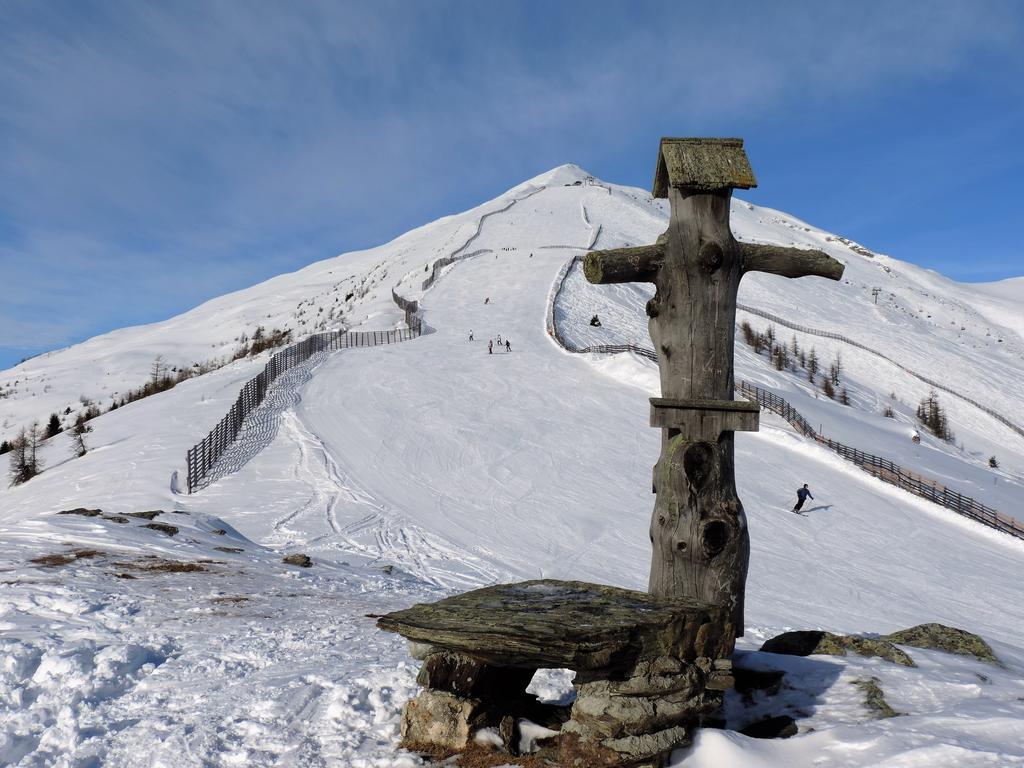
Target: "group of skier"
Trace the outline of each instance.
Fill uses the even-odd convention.
[[[503,345],[507,354],[511,351],[511,343],[507,338],[503,341],[500,333],[498,334],[496,339],[488,339],[488,344],[487,346],[489,354],[493,354],[495,343],[495,341],[500,351]],[[469,341],[474,341],[474,332],[470,329],[468,337]]]

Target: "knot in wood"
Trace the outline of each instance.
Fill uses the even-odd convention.
[[[701,543],[707,558],[713,558],[722,552],[732,537],[730,527],[724,520],[711,520],[705,524],[701,533]]]
[[[696,491],[703,489],[715,469],[715,451],[713,446],[704,440],[688,446],[683,454],[683,466],[685,474],[692,488]]]
[[[703,244],[699,251],[699,258],[702,268],[709,273],[714,271],[721,267],[724,261],[724,252],[722,247],[717,242],[709,241]]]

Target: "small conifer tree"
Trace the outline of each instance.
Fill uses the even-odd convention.
[[[917,418],[929,431],[937,437],[951,443],[955,437],[949,426],[945,410],[941,407],[937,394],[932,390],[928,396],[921,401],[917,409]]]
[[[39,444],[41,440],[41,432],[37,422],[33,422],[28,429],[22,427],[10,450],[10,477],[12,486],[26,482],[40,473],[41,469],[41,461],[37,454]]]
[[[25,472],[25,430],[22,428],[10,443],[9,458],[9,474],[11,485],[17,485],[26,481]]]
[[[815,376],[819,368],[819,361],[814,349],[812,346],[807,358],[807,369],[809,373],[809,380],[813,382]]]
[[[749,346],[754,347],[755,345],[756,333],[751,325],[749,321],[743,320],[740,326],[743,339]]]
[[[158,388],[165,375],[166,370],[166,366],[162,355],[157,355],[152,364],[150,370],[150,381],[154,390]]]
[[[837,352],[835,361],[830,365],[829,372],[829,377],[834,386],[838,386],[842,375],[842,366],[840,354]]]
[[[83,419],[79,419],[72,428],[71,432],[72,438],[72,451],[76,457],[82,457],[88,450],[83,436],[92,430],[91,426]]]

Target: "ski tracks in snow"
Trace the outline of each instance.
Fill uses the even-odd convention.
[[[481,557],[465,551],[455,545],[410,523],[403,514],[378,497],[341,468],[316,434],[304,424],[293,408],[301,401],[300,389],[311,379],[314,370],[327,355],[321,352],[279,377],[263,403],[248,416],[239,435],[204,480],[203,487],[241,469],[281,434],[294,446],[296,457],[292,470],[294,479],[309,490],[304,502],[273,523],[273,531],[265,543],[274,546],[338,550],[401,569],[430,584],[451,588],[466,588],[497,581],[501,574]],[[542,185],[508,201],[502,207],[482,214],[472,234],[449,258],[469,257],[468,249],[483,233],[485,222],[548,188]],[[590,233],[587,248],[592,247],[602,229],[591,224],[582,203],[580,213]]]
[[[310,495],[302,505],[276,522],[270,544],[293,547],[301,543],[316,548],[347,552],[379,564],[393,566],[427,583],[448,588],[464,588],[495,582],[499,574],[476,556],[410,523],[404,515],[343,470],[320,440],[292,410],[282,417],[282,435],[295,445],[297,459],[293,470],[295,478],[309,489]]]

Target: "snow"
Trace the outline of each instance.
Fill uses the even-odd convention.
[[[564,165],[468,212],[436,221],[376,249],[337,257],[204,305],[166,323],[121,331],[25,363],[0,377],[19,384],[0,404],[5,433],[87,396],[97,400],[141,383],[157,353],[177,365],[228,353],[256,323],[307,332],[319,327],[390,328],[402,322],[390,289],[420,299],[429,332],[406,344],[345,350],[314,360],[279,385],[213,483],[191,497],[172,493],[168,481],[189,448],[214,425],[266,358],[244,359],[93,420],[86,457],[71,459],[66,435],[47,441],[43,475],[0,494],[0,765],[237,765],[413,766],[422,760],[396,750],[400,706],[416,692],[416,664],[402,639],[379,632],[367,617],[491,582],[543,577],[581,579],[645,589],[649,564],[650,473],[661,439],[648,425],[647,397],[658,393],[655,365],[635,355],[570,355],[548,335],[548,315],[578,344],[631,342],[646,345],[646,286],[593,287],[571,268],[554,308],[555,284],[582,249],[650,242],[666,226],[665,206],[638,189],[588,183],[582,169]],[[1024,765],[1024,645],[1021,641],[1024,544],[876,480],[764,412],[760,432],[736,435],[739,492],[748,516],[752,543],[746,635],[739,644],[746,664],[788,670],[790,685],[774,702],[729,700],[729,726],[738,729],[760,714],[799,714],[800,735],[784,741],[757,741],[730,731],[702,730],[673,765]],[[783,213],[734,202],[734,232],[746,239],[823,248],[848,263],[844,282],[745,277],[740,300],[795,322],[856,338],[1020,421],[1024,301],[1013,282],[971,288],[848,243]],[[966,402],[941,395],[960,445],[906,438],[925,386],[896,366],[848,345],[798,333],[800,346],[814,345],[825,366],[841,350],[850,408],[818,396],[802,373],[778,372],[737,339],[737,376],[781,394],[829,435],[942,480],[1009,514],[1023,514],[1024,439]],[[797,659],[757,653],[762,640],[794,627],[880,634],[929,620],[959,626],[986,637],[1005,667],[910,648],[916,670],[858,657]],[[130,521],[54,514],[75,507],[101,508],[106,515],[165,509],[155,521],[180,527],[173,537]],[[898,718],[873,721],[853,680],[877,677]],[[569,700],[571,674],[544,669],[531,688],[547,700]],[[425,265],[456,252],[468,253],[424,292]],[[790,514],[795,488],[807,481],[815,497],[806,518]],[[310,569],[284,565],[283,554],[312,555]],[[33,558],[70,552],[65,565],[33,563]],[[511,353],[485,347],[498,334],[511,340]],[[168,563],[201,565],[203,571],[159,570]],[[319,320],[336,304],[344,317]],[[886,286],[876,306],[869,288]]]

